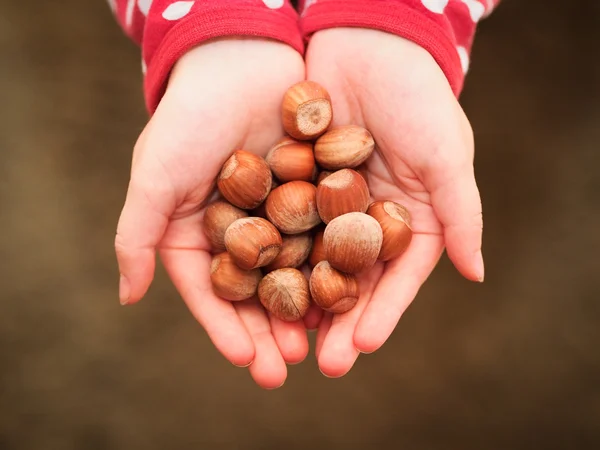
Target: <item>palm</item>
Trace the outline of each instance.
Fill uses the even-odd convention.
[[[340,317],[325,316],[319,328],[317,354],[321,370],[331,376],[341,376],[351,368],[360,351],[371,352],[380,347],[392,332],[397,322],[437,263],[449,236],[465,231],[443,226],[440,218],[447,219],[449,198],[444,186],[451,182],[453,157],[445,153],[444,146],[451,143],[461,147],[467,161],[470,157],[469,126],[450,90],[442,73],[423,50],[410,43],[382,33],[365,30],[331,30],[314,35],[307,57],[308,78],[325,85],[332,96],[335,124],[358,124],[370,129],[377,143],[377,151],[367,164],[370,191],[374,199],[395,201],[407,207],[411,213],[414,236],[409,250],[401,257],[384,265],[380,263],[361,281],[363,294],[356,308]],[[461,258],[466,250],[453,246],[451,255],[463,273],[471,278],[475,277]],[[447,168],[449,176],[445,178],[443,167]]]
[[[217,298],[212,291],[209,275],[211,258],[209,245],[202,229],[203,212],[214,191],[214,181],[223,163],[235,149],[242,149],[264,155],[271,145],[283,135],[281,123],[277,120],[282,96],[287,88],[304,77],[304,65],[298,54],[282,44],[235,40],[215,42],[195,49],[182,58],[175,67],[169,87],[156,113],[142,134],[135,149],[131,182],[117,237],[117,250],[122,273],[126,270],[131,286],[130,303],[137,301],[144,295],[152,280],[154,269],[154,249],[158,251],[169,275],[191,311],[205,329],[219,351],[234,364],[242,366],[249,365],[252,376],[263,387],[272,388],[281,385],[286,377],[286,363],[296,363],[304,358],[309,348],[303,323],[285,323],[267,315],[256,302],[231,303]]]

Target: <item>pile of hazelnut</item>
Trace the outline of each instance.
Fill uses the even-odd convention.
[[[313,302],[324,310],[338,314],[348,311],[356,305],[360,292],[357,277],[372,268],[377,260],[388,261],[401,255],[408,247],[412,238],[409,213],[405,207],[392,201],[371,201],[364,164],[374,152],[375,142],[369,131],[357,125],[330,127],[333,115],[330,96],[323,87],[313,81],[305,81],[292,86],[285,94],[282,105],[283,126],[288,136],[279,141],[264,158],[243,150],[236,150],[224,164],[217,179],[217,187],[223,198],[209,205],[204,214],[204,231],[212,247],[211,281],[215,295],[230,301],[241,301],[257,296],[265,309],[283,321],[297,321],[304,317]]]

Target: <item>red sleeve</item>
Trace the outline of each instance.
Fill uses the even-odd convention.
[[[187,1],[165,0],[107,0],[119,24],[130,38],[142,48],[142,68],[145,74],[144,89],[147,109],[150,113],[154,112],[163,94],[168,77],[173,66],[179,58],[189,50],[202,42],[213,38],[225,36],[253,36],[273,39],[286,43],[303,54],[304,46],[298,25],[298,15],[288,0],[207,0]]]
[[[301,27],[304,38],[307,42],[313,32],[334,27],[359,27],[377,29],[398,35],[414,42],[426,49],[437,62],[447,77],[456,96],[460,94],[469,65],[469,58],[478,21],[491,13],[501,0],[311,0],[303,0],[301,6]]]

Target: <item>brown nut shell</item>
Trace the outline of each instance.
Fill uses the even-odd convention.
[[[309,285],[312,298],[316,304],[326,311],[339,314],[346,312],[353,308],[358,301],[360,293],[360,288],[357,278],[353,275],[341,272],[332,267],[327,261],[320,261],[314,268],[310,276]]]
[[[271,190],[272,184],[272,173],[266,161],[258,155],[242,150],[237,150],[227,159],[222,168],[217,180],[217,185],[219,190],[225,199],[235,206],[244,209],[253,209],[259,206],[265,199]]]
[[[308,260],[309,265],[312,267],[316,266],[320,261],[326,260],[325,250],[323,244],[324,227],[316,232],[313,239],[313,243],[310,254]]]
[[[410,244],[413,234],[411,226],[410,214],[405,207],[392,201],[376,201],[371,204],[366,213],[376,219],[382,228],[383,236],[383,241],[378,260],[387,261],[398,257],[404,253]]]
[[[321,223],[316,204],[316,188],[313,184],[303,181],[291,181],[280,186],[269,194],[266,201],[266,213],[268,218],[282,233],[291,234],[297,234],[308,230]]]
[[[323,243],[327,261],[336,269],[346,273],[356,274],[372,268],[376,262],[382,245],[383,237],[381,226],[374,218],[364,213],[352,212],[337,217],[330,222],[325,229]]]
[[[280,252],[282,244],[282,238],[275,226],[265,219],[257,217],[249,217],[236,220],[227,229],[225,233],[225,246],[232,258],[239,267],[246,270],[262,267],[272,262]]]
[[[324,223],[328,223],[336,217],[351,212],[366,212],[369,205],[369,190],[366,182],[362,176],[357,172],[351,169],[343,169],[333,173],[326,178],[318,185],[316,198],[318,211],[321,218]]]
[[[271,263],[263,268],[267,272],[283,268],[297,268],[305,262],[311,250],[313,237],[309,231],[294,235],[283,235],[282,237],[283,241],[281,250],[275,259]]]
[[[353,125],[346,125],[333,128],[320,137],[316,142],[314,148],[315,158],[318,163],[323,169],[332,170],[337,170],[345,168],[354,168],[359,166],[367,160],[373,153],[375,146],[374,139],[369,131],[359,126]]]
[[[286,182],[299,180],[306,181],[313,181],[316,167],[312,144],[305,142],[299,142],[289,138],[282,138],[269,152],[265,158],[275,176],[282,182]]]
[[[321,171],[320,171],[318,176],[317,179],[316,184],[317,186],[326,178],[333,173],[333,172],[325,170]]]
[[[259,206],[249,211],[249,215],[253,217],[260,217],[265,219],[267,218],[266,213],[266,203],[264,200]],[[280,185],[277,180],[273,177],[271,190],[275,189]]]
[[[214,256],[211,263],[210,272],[210,277],[213,291],[217,296],[230,301],[240,301],[250,298],[256,294],[259,283],[262,277],[261,271],[258,269],[247,271],[240,268],[236,265],[231,257],[227,252],[223,252]]]
[[[265,201],[258,206],[258,207],[253,209],[249,212],[249,216],[254,217],[258,217],[262,218],[267,219],[266,212],[266,208]]]
[[[203,226],[204,232],[211,246],[213,252],[218,253],[226,250],[224,241],[225,231],[235,220],[249,216],[247,212],[241,209],[236,207],[225,201],[215,201],[206,207],[203,219]]]
[[[330,95],[324,87],[313,81],[302,81],[290,87],[285,94],[282,103],[282,119],[284,130],[292,137],[299,140],[308,140],[315,139],[326,131],[332,121],[333,113]]]
[[[306,278],[302,272],[293,268],[283,268],[271,272],[262,279],[258,287],[258,296],[261,303],[264,307],[276,317],[283,321],[290,322],[297,321],[303,318],[307,311],[310,305],[310,299],[309,284]]]
[[[361,175],[367,184],[368,185],[369,178],[368,177],[368,169],[366,165],[364,163],[354,169],[355,170]]]

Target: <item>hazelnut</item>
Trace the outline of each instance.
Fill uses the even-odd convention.
[[[203,219],[203,223],[204,231],[211,246],[213,252],[221,252],[225,251],[224,237],[226,229],[236,220],[248,216],[247,212],[236,207],[225,201],[217,201],[212,203],[206,208]]]
[[[308,262],[311,267],[315,267],[318,263],[326,259],[325,254],[323,243],[324,227],[315,233],[313,240],[313,244],[309,255]]]
[[[227,252],[223,252],[214,256],[211,263],[210,272],[210,277],[214,293],[221,298],[232,301],[239,301],[247,299],[255,295],[262,275],[259,269],[255,269],[248,271],[239,268]]]
[[[269,220],[282,232],[288,234],[297,234],[309,230],[321,222],[316,205],[316,188],[313,184],[303,181],[291,181],[280,186],[269,194],[266,201],[266,213]]]
[[[348,311],[354,307],[358,301],[360,293],[360,288],[357,278],[353,275],[341,272],[332,267],[327,261],[320,261],[314,268],[311,274],[309,282],[310,291],[313,301],[324,310],[334,313],[340,314]]]
[[[313,181],[316,167],[312,144],[304,142],[298,142],[289,138],[284,138],[273,147],[266,156],[266,160],[275,176],[282,182],[286,182],[298,180],[309,181]]]
[[[382,245],[383,235],[381,227],[374,218],[366,214],[358,212],[352,212],[336,217],[326,226],[323,238],[326,260],[336,269],[348,273],[359,273],[372,268],[378,257]]]
[[[351,169],[343,169],[333,173],[327,177],[318,185],[316,198],[318,211],[320,216],[324,223],[328,223],[336,217],[351,212],[366,212],[369,205],[369,190],[366,182],[362,176],[357,172]]]
[[[304,233],[293,235],[283,235],[282,238],[283,241],[281,250],[275,259],[271,263],[264,267],[264,270],[268,272],[278,269],[285,268],[296,268],[302,265],[307,259],[312,246],[312,235],[309,231]]]
[[[374,151],[375,143],[371,133],[367,130],[359,126],[353,125],[347,125],[334,128],[328,131],[316,141],[314,148],[315,158],[322,168],[330,170],[337,170],[345,168],[353,168],[357,167],[367,160]]]
[[[253,217],[258,217],[266,219],[267,218],[266,213],[266,206],[265,201],[258,206],[258,207],[251,210],[250,212],[250,216]]]
[[[383,241],[378,260],[387,261],[396,258],[405,252],[411,242],[413,233],[410,222],[410,215],[407,209],[401,205],[392,201],[376,201],[371,204],[366,213],[376,219],[382,228],[383,236]]]
[[[246,270],[262,267],[272,262],[280,252],[282,244],[282,239],[280,234],[276,228],[269,222],[263,218],[255,217],[248,217],[239,219],[232,223],[226,230],[224,240],[226,248],[232,258],[239,267]]]
[[[356,168],[355,169],[363,178],[368,185],[368,169],[366,165],[364,164],[362,164]]]
[[[326,178],[334,172],[324,170],[319,173],[316,184],[317,186]]]
[[[249,215],[253,217],[260,217],[265,219],[267,218],[266,213],[266,202],[263,201],[259,206],[249,211]],[[275,178],[274,179],[273,177],[271,190],[275,189],[280,185]]]
[[[286,132],[295,139],[302,140],[309,140],[314,139],[324,133],[331,123],[333,115],[330,96],[326,89],[315,82],[311,81],[303,81],[294,85],[288,89],[284,96],[282,106],[282,116],[283,126]]]
[[[268,165],[264,159],[259,156],[243,150],[237,150],[230,156],[224,164],[218,177],[217,183],[219,191],[229,202],[238,207],[244,209],[253,209],[260,205],[270,192],[272,184],[272,174]]]
[[[261,303],[271,314],[283,321],[291,322],[301,320],[308,310],[310,303],[309,283],[302,272],[294,268],[282,268],[269,273],[260,282],[258,288],[258,296]]]

